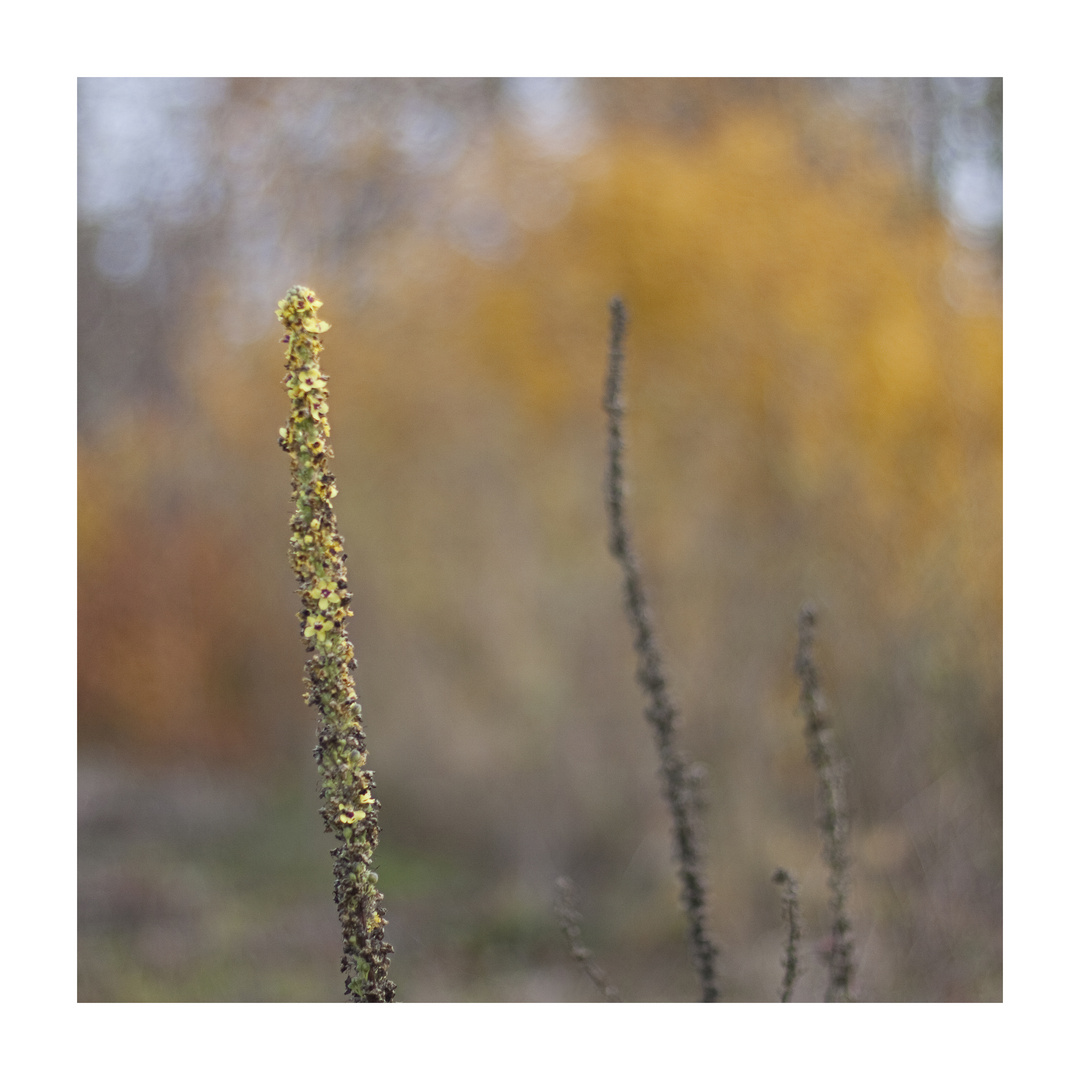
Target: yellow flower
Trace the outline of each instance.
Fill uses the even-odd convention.
[[[305,595],[305,599],[311,608],[316,608],[321,612],[327,612],[332,606],[335,610],[341,605],[341,598],[332,582],[324,581],[317,581],[314,585]]]

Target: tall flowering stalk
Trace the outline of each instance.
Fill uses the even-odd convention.
[[[344,627],[350,615],[344,549],[331,502],[338,492],[327,465],[332,455],[328,417],[327,377],[321,372],[318,359],[323,347],[320,337],[330,326],[316,315],[322,304],[311,290],[297,285],[277,304],[277,317],[287,330],[281,342],[287,344],[285,386],[292,406],[288,426],[280,430],[279,444],[290,455],[294,511],[291,521],[290,557],[303,605],[299,618],[308,653],[305,701],[318,710],[318,744],[314,752],[321,782],[321,817],[339,845],[333,850],[335,898],[341,922],[346,993],[353,1001],[393,1001],[396,987],[387,974],[392,946],[384,941],[385,914],[372,865],[379,832],[373,774],[366,767],[366,743],[352,670],[356,667],[353,648]]]

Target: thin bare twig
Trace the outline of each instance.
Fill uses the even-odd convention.
[[[581,916],[574,906],[574,884],[568,877],[561,877],[556,880],[556,894],[555,909],[558,920],[569,945],[573,957],[607,1001],[620,1002],[621,998],[605,973],[595,961],[592,952],[582,944],[580,927]]]
[[[647,697],[646,717],[656,737],[664,785],[664,794],[672,814],[682,902],[688,918],[691,950],[705,1002],[720,1000],[715,967],[717,951],[705,928],[705,893],[692,814],[694,798],[685,763],[673,744],[677,713],[670,697],[626,517],[624,481],[622,420],[624,409],[621,391],[624,335],[628,316],[620,299],[614,298],[610,304],[611,320],[609,359],[604,406],[608,419],[608,464],[606,492],[610,523],[610,550],[623,568],[625,603],[635,637],[634,646],[638,656],[637,680]]]
[[[782,983],[780,1001],[784,1003],[790,1003],[798,971],[798,948],[801,932],[798,903],[797,884],[793,876],[782,868],[778,868],[771,879],[781,887],[781,907],[782,919],[788,930],[788,935],[783,964],[784,975]]]
[[[817,774],[820,804],[820,825],[824,839],[823,853],[828,872],[831,926],[826,952],[829,974],[825,1001],[844,1002],[853,1001],[852,984],[854,969],[851,923],[847,911],[849,821],[843,771],[819,685],[819,676],[812,654],[813,636],[816,614],[812,606],[804,605],[799,616],[798,646],[795,667],[800,683],[800,706],[805,719],[805,732],[810,760]]]

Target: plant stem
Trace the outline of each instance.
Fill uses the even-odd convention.
[[[574,906],[575,892],[572,881],[564,876],[556,880],[556,899],[555,908],[557,917],[571,951],[572,956],[607,1001],[620,1002],[621,998],[603,970],[596,962],[591,951],[583,945],[580,928],[581,916]]]
[[[798,971],[798,945],[801,934],[798,903],[797,883],[789,872],[781,868],[773,874],[773,882],[781,887],[781,909],[782,919],[788,930],[788,937],[786,945],[783,965],[784,975],[782,983],[780,1001],[784,1003],[790,1003]]]
[[[853,1000],[852,985],[854,969],[851,923],[847,912],[848,850],[849,823],[843,771],[834,746],[834,739],[819,686],[819,675],[812,656],[813,634],[817,614],[809,604],[800,610],[798,644],[795,669],[800,681],[800,704],[805,720],[805,733],[809,758],[818,778],[820,809],[820,825],[824,839],[824,859],[828,870],[831,928],[826,954],[829,971],[826,1002],[849,1002]]]
[[[343,953],[340,970],[345,974],[346,995],[353,1001],[393,1001],[396,987],[387,974],[392,946],[383,940],[386,920],[373,863],[379,832],[373,773],[366,769],[366,743],[352,671],[356,666],[353,647],[345,630],[345,621],[351,614],[343,544],[331,504],[338,491],[326,463],[333,456],[329,438],[327,378],[320,370],[321,335],[330,327],[316,316],[321,303],[307,287],[295,286],[278,305],[277,316],[287,330],[282,342],[288,345],[284,384],[293,407],[287,427],[280,429],[279,445],[290,455],[294,512],[291,519],[290,561],[299,583],[301,632],[311,656],[306,665],[306,702],[318,710],[318,745],[313,753],[318,763],[322,820],[339,845],[334,850],[334,894],[342,927]]]
[[[682,903],[688,919],[692,954],[706,1002],[720,1000],[715,968],[717,950],[705,928],[705,892],[692,813],[694,797],[685,763],[673,744],[677,714],[669,693],[625,513],[622,419],[625,407],[621,395],[623,356],[622,347],[627,318],[623,303],[617,298],[611,301],[611,331],[604,407],[608,417],[608,442],[609,458],[606,485],[606,498],[610,521],[610,550],[623,569],[625,604],[635,637],[634,647],[638,655],[637,681],[647,696],[646,718],[654,732],[660,758],[664,794],[672,815]]]

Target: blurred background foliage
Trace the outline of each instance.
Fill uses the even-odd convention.
[[[691,760],[703,763],[705,863],[726,998],[776,999],[783,937],[771,871],[782,863],[804,883],[807,970],[796,996],[821,999],[826,895],[792,666],[799,605],[818,602],[822,674],[851,774],[858,990],[868,1000],[1001,999],[1001,367],[1001,80],[471,79],[81,79],[79,87],[79,500],[80,998],[84,1000],[341,1000],[329,846],[315,815],[314,720],[301,703],[302,648],[287,557],[288,467],[275,439],[287,412],[275,302],[299,281],[324,299],[338,516],[349,554],[359,686],[383,814],[382,867],[401,1000],[592,1000],[595,992],[566,955],[551,908],[558,874],[579,883],[586,939],[627,1000],[694,999],[664,809],[602,504],[605,432],[600,405],[610,296],[619,293],[630,308],[627,381],[630,511]]]

